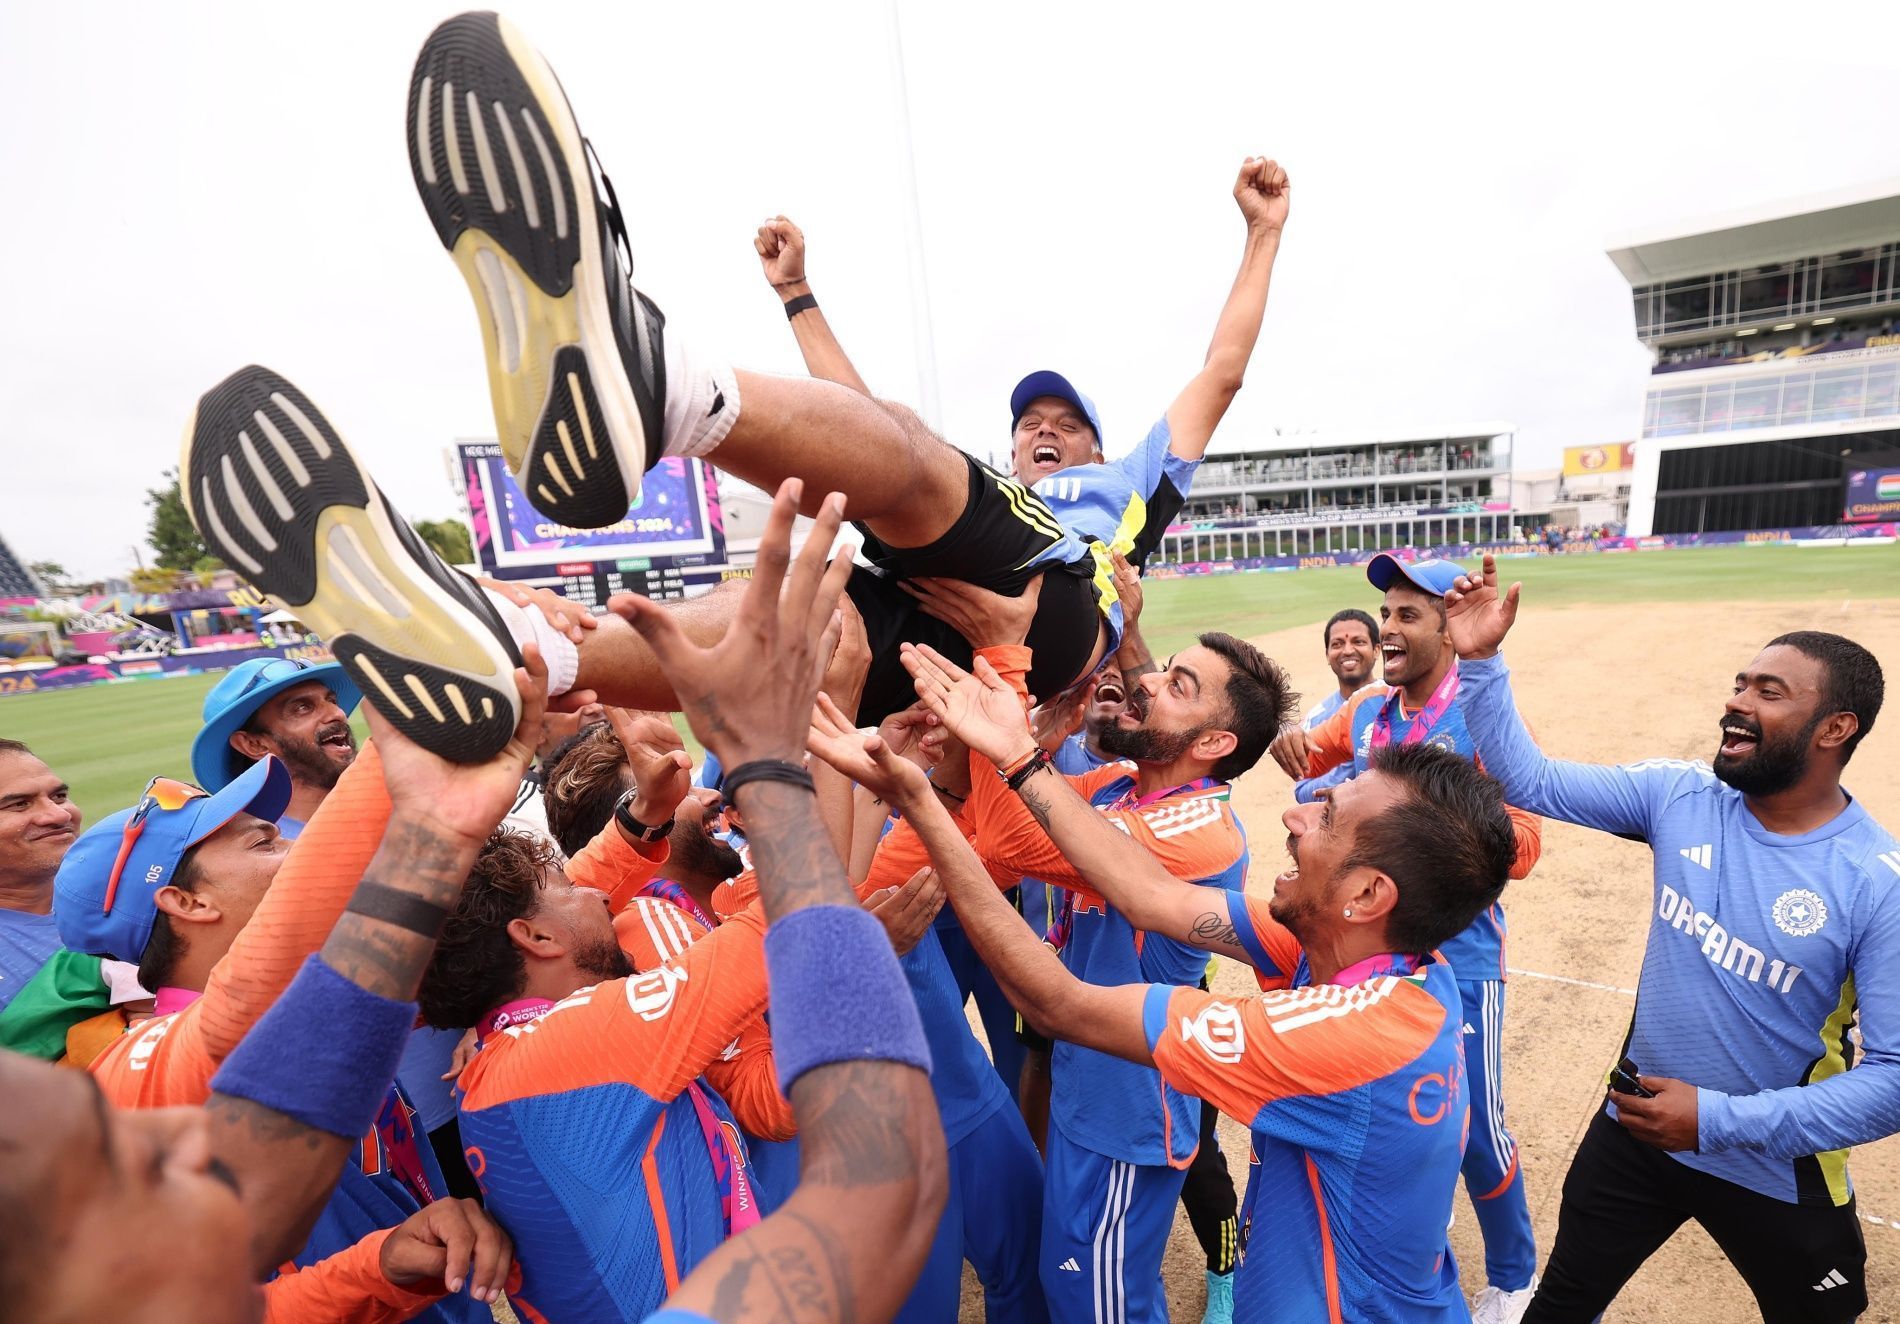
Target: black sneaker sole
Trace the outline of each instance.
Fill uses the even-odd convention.
[[[596,188],[578,124],[552,70],[512,26],[492,12],[453,17],[434,29],[416,60],[409,93],[407,142],[415,185],[436,232],[468,285],[480,323],[499,440],[517,483],[538,509],[560,523],[579,528],[608,527],[626,517],[658,440],[656,407],[641,408],[619,350],[606,282],[625,280],[603,247]],[[660,346],[641,342],[642,368],[652,382]]]
[[[322,636],[377,710],[407,737],[444,758],[465,763],[488,759],[505,747],[520,719],[513,669],[522,661],[507,631],[479,587],[444,564],[397,514],[321,411],[288,380],[266,368],[250,365],[204,394],[184,435],[179,473],[186,509],[212,552]]]

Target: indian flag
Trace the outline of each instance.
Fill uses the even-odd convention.
[[[1876,491],[1876,499],[1881,501],[1900,500],[1900,472],[1890,472],[1881,475],[1877,480]]]

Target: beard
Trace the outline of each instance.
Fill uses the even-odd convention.
[[[1310,898],[1284,899],[1276,895],[1270,900],[1268,909],[1270,917],[1283,926],[1304,944],[1307,935],[1311,930],[1311,921],[1317,917],[1319,907],[1317,901]]]
[[[630,977],[637,973],[630,959],[613,939],[605,939],[576,950],[574,958],[576,970],[591,984],[610,980]]]
[[[670,867],[673,872],[714,880],[724,880],[734,877],[743,871],[744,865],[739,853],[729,844],[716,838],[702,828],[679,834],[671,843],[673,855]]]
[[[1180,757],[1202,734],[1205,728],[1173,732],[1153,730],[1145,725],[1126,730],[1112,722],[1100,731],[1096,741],[1102,754],[1112,758],[1127,759],[1137,763],[1171,763]]]
[[[1776,794],[1793,786],[1805,775],[1809,765],[1811,737],[1825,714],[1818,715],[1798,732],[1770,740],[1756,724],[1751,728],[1757,739],[1754,751],[1740,758],[1726,758],[1718,751],[1712,763],[1712,771],[1721,780],[1746,796],[1759,797]]]
[[[354,739],[352,739],[349,759],[339,763],[330,748],[319,742],[338,733],[338,725],[346,734],[349,729],[346,722],[321,729],[310,741],[277,738],[279,756],[295,782],[316,787],[325,791],[333,789],[347,766],[355,757]]]

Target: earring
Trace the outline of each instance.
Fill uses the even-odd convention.
[[[1351,908],[1344,908],[1344,917],[1350,918],[1353,913]]]

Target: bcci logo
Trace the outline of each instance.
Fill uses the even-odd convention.
[[[1182,1018],[1181,1031],[1184,1041],[1192,1041],[1215,1062],[1231,1065],[1239,1062],[1244,1054],[1244,1031],[1238,1008],[1224,1002],[1210,1002],[1192,1019]]]
[[[1455,737],[1450,732],[1442,732],[1428,738],[1426,743],[1429,747],[1441,750],[1448,753],[1457,753],[1457,745]]]
[[[1771,912],[1774,922],[1779,929],[1790,936],[1801,937],[1809,936],[1819,931],[1825,924],[1829,913],[1821,896],[1808,889],[1794,889],[1783,893],[1774,903]]]

